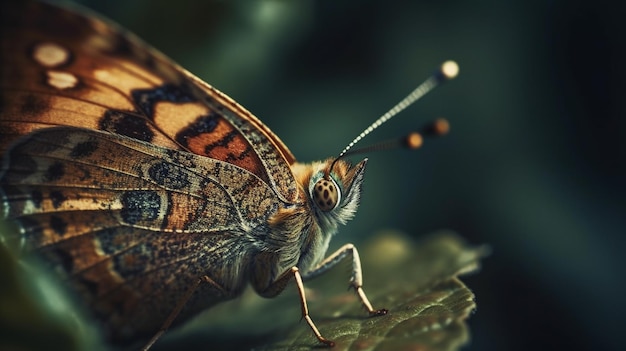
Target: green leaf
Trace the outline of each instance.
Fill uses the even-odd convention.
[[[93,344],[81,339],[81,335],[88,335],[86,331],[80,334],[76,333],[76,320],[80,318],[71,309],[66,308],[67,304],[62,298],[47,300],[40,294],[41,290],[55,290],[54,285],[44,276],[39,274],[35,268],[31,270],[20,264],[9,249],[9,243],[0,240],[0,350],[46,350],[55,349],[71,351],[90,348]],[[6,231],[16,231],[0,220],[0,239]]]
[[[437,233],[415,243],[400,234],[388,232],[380,234],[360,248],[364,277],[364,289],[375,308],[388,308],[389,314],[369,318],[352,290],[347,290],[350,273],[349,262],[305,284],[310,314],[323,336],[336,342],[333,351],[357,350],[456,350],[469,341],[469,332],[465,321],[476,307],[473,293],[457,278],[459,274],[473,272],[479,267],[479,260],[489,252],[486,247],[469,248],[456,234],[448,232]],[[193,323],[166,340],[158,348],[168,349],[183,346],[216,349],[250,349],[270,351],[289,350],[309,350],[320,345],[307,324],[301,320],[299,299],[293,286],[276,298],[269,300],[261,299],[249,290],[242,299],[221,305],[209,311]]]

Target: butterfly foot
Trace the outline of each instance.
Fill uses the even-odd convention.
[[[388,309],[384,309],[385,308],[381,309],[375,310],[369,312],[370,317],[381,316],[388,314]]]
[[[319,336],[318,339],[321,343],[320,347],[331,348],[335,346],[335,342],[327,339],[326,338]]]

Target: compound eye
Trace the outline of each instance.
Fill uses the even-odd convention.
[[[340,201],[340,195],[338,187],[335,182],[332,178],[330,180],[322,178],[316,182],[312,194],[313,200],[320,210],[324,212],[328,212],[336,208]]]

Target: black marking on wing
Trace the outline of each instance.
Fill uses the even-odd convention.
[[[175,140],[184,147],[188,147],[188,139],[193,138],[201,134],[213,132],[218,125],[220,116],[214,112],[212,112],[206,116],[202,116],[198,117],[195,121],[182,130],[176,134]]]
[[[129,137],[135,139],[147,142],[151,142],[155,136],[151,129],[149,128],[147,120],[139,117],[135,114],[127,111],[111,110],[107,110],[100,120],[99,125],[99,129],[105,131]]]
[[[134,103],[146,114],[149,119],[154,119],[154,108],[157,103],[162,102],[170,102],[181,103],[198,101],[185,86],[177,86],[173,84],[166,84],[153,89],[137,89],[131,92]]]
[[[127,191],[122,195],[121,200],[123,207],[121,211],[121,216],[124,221],[129,224],[132,225],[142,221],[152,221],[158,218],[160,207],[161,209],[161,198],[156,191],[148,191],[141,190],[137,191]]]
[[[173,189],[182,189],[190,186],[189,174],[180,167],[176,166],[168,162],[160,162],[151,166],[148,170],[148,174],[152,180],[153,180],[158,184],[166,188]]]

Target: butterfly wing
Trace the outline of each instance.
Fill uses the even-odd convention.
[[[176,304],[199,277],[206,274],[221,287],[203,286],[206,295],[194,298],[181,315],[180,321],[210,305],[238,294],[245,283],[237,268],[247,265],[244,253],[250,250],[251,243],[262,240],[245,228],[264,232],[268,216],[278,208],[271,188],[251,173],[228,163],[174,150],[166,149],[125,137],[89,130],[59,127],[36,131],[12,147],[5,157],[7,166],[0,178],[9,217],[20,223],[26,248],[35,248],[90,305],[91,309],[105,322],[113,339],[155,332]],[[111,155],[127,155],[123,159]]]
[[[207,273],[221,288],[203,283],[176,321],[184,321],[196,311],[239,293],[238,269],[245,265],[244,251],[262,244],[266,221],[282,202],[295,202],[298,190],[289,167],[294,158],[278,138],[260,121],[223,94],[194,77],[119,28],[93,15],[86,16],[51,5],[31,2],[7,1],[1,3],[0,150],[3,156],[0,184],[4,214],[19,224],[26,249],[36,251],[57,270],[103,322],[111,339],[120,340],[155,332],[196,279]]]
[[[225,95],[184,70],[131,34],[94,14],[88,16],[49,4],[35,2],[7,1],[2,4],[2,69],[1,73],[2,109],[0,120],[0,150],[5,150],[15,139],[36,129],[59,125],[68,125],[108,131],[169,148],[179,149],[232,163],[249,171],[270,184],[284,202],[295,202],[297,197],[297,187],[289,166],[295,159],[279,138],[250,113]]]

